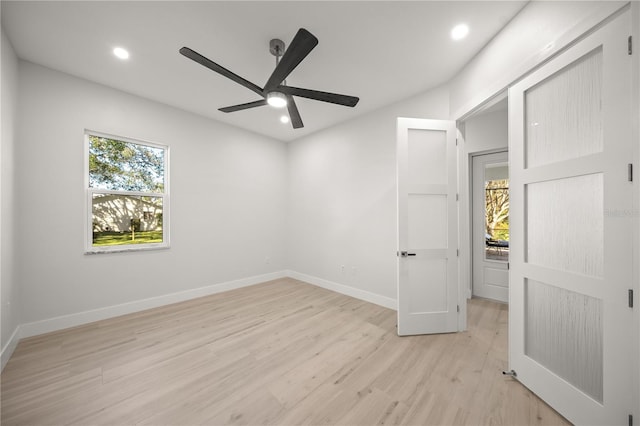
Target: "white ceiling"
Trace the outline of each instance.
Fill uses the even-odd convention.
[[[278,139],[289,141],[414,95],[447,82],[525,5],[526,1],[349,1],[256,1],[194,1],[68,1],[6,1],[1,2],[3,28],[20,58]],[[275,59],[268,51],[269,40],[279,38],[288,44],[301,26],[319,38],[319,44],[286,80],[288,85],[357,96],[361,99],[355,109],[296,97],[305,128],[294,130],[278,120],[283,111],[266,106],[227,114],[219,112],[218,108],[260,99],[253,92],[180,55],[178,49],[187,46],[261,87],[265,84],[275,65]],[[449,35],[451,28],[462,21],[468,24],[471,32],[465,40],[454,42]],[[130,50],[131,58],[126,61],[117,60],[111,52],[118,45]]]

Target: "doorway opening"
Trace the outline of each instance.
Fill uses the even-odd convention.
[[[460,260],[466,266],[467,298],[478,297],[495,300],[504,303],[508,302],[508,265],[510,249],[509,210],[508,126],[508,93],[504,91],[462,119],[458,125],[464,141],[460,154],[462,193],[460,208],[462,236],[462,244],[468,248],[467,255]]]
[[[472,221],[472,261],[473,265],[472,280],[472,295],[507,303],[508,299],[509,278],[508,274],[509,248],[509,172],[507,151],[495,153],[472,156],[472,180],[471,189],[472,207],[471,211]]]

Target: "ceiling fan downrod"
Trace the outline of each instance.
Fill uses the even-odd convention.
[[[280,61],[280,59],[283,55],[285,50],[285,44],[282,40],[278,39],[271,39],[269,45],[269,50],[271,54],[275,56],[276,62],[276,69]],[[282,81],[282,85],[286,85],[286,80]]]

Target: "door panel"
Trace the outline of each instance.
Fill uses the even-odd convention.
[[[455,137],[455,122],[446,121],[399,118],[397,140],[398,160],[398,335],[407,335],[458,331],[457,226],[457,206],[456,199],[457,177]]]
[[[602,103],[603,53],[602,46],[594,46],[594,49],[574,62],[567,65],[561,72],[528,89],[525,99],[525,108],[527,116],[526,141],[526,167],[537,167],[543,165],[572,159],[603,151],[603,119],[600,108]]]
[[[417,249],[439,249],[446,248],[448,244],[447,231],[447,199],[446,195],[436,194],[408,194],[408,246]],[[438,227],[433,225],[438,223]]]
[[[603,243],[604,239],[603,172],[526,184],[525,195],[527,223],[527,263],[544,267],[572,272],[589,276],[602,277],[604,262]]]
[[[506,268],[484,267],[484,281],[486,285],[490,286],[499,287],[508,290],[508,272]]]
[[[525,354],[529,357],[601,403],[603,394],[603,381],[602,300],[530,279],[525,280],[525,325]],[[573,321],[563,321],[566,312],[571,312]]]
[[[509,276],[508,272],[509,248],[509,187],[508,156],[507,152],[494,153],[474,156],[472,160],[472,208],[473,224],[472,228],[473,236],[473,296],[507,302],[509,295]]]
[[[630,107],[631,61],[625,49],[630,28],[629,12],[619,16],[522,80],[509,90],[511,198],[510,309],[509,363],[520,381],[575,424],[627,424],[633,409],[633,377],[630,371],[634,363],[631,347],[633,339],[633,313],[627,302],[628,289],[632,288],[631,230],[633,217],[615,212],[631,211],[633,183],[627,180],[627,165],[632,154]]]
[[[447,162],[442,160],[447,156],[446,135],[441,131],[437,131],[426,129],[408,129],[407,141],[408,179],[410,183],[415,184],[427,183],[432,184],[447,184]]]
[[[431,259],[423,257],[421,258],[413,259],[407,264],[409,289],[409,293],[417,295],[421,293],[424,281],[424,277],[429,277],[432,282],[437,285],[431,285],[429,297],[412,297],[409,301],[409,313],[413,314],[424,312],[446,312],[448,304],[447,279],[447,261],[443,259]]]

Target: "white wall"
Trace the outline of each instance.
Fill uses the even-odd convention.
[[[15,208],[14,149],[16,142],[15,129],[17,102],[18,60],[3,30],[2,29],[0,50],[1,54],[0,70],[1,82],[0,90],[1,106],[1,137],[0,148],[1,174],[0,179],[1,185],[0,233],[0,307],[1,313],[0,346],[2,350],[1,364],[3,367],[13,350],[16,341],[10,340],[21,320],[19,311],[20,301],[20,295],[14,272],[14,232]]]
[[[336,289],[387,306],[395,307],[396,291],[397,210],[396,191],[396,119],[401,116],[440,119],[448,116],[448,92],[446,88],[438,88],[410,99],[379,110],[360,118],[289,143],[289,189],[288,268],[310,282]]]
[[[494,95],[502,91],[518,79],[559,51],[569,43],[625,5],[626,1],[531,1],[521,11],[504,29],[449,82],[450,92],[451,117],[455,119],[460,118]]]
[[[253,277],[264,278],[285,268],[284,250],[287,151],[285,144],[201,117],[20,60],[18,127],[18,141],[15,154],[17,209],[21,214],[15,219],[17,272],[22,293],[23,323],[29,323],[75,314]],[[167,250],[94,255],[84,255],[85,207],[83,133],[85,129],[165,144],[170,146],[171,225],[171,248]],[[96,316],[85,316],[78,320],[88,320],[118,312],[112,310]],[[34,326],[27,334],[44,331],[48,328]]]
[[[479,114],[464,121],[465,134],[464,143],[462,150],[468,155],[476,153],[506,149],[508,148],[508,112],[505,104],[504,109]]]

